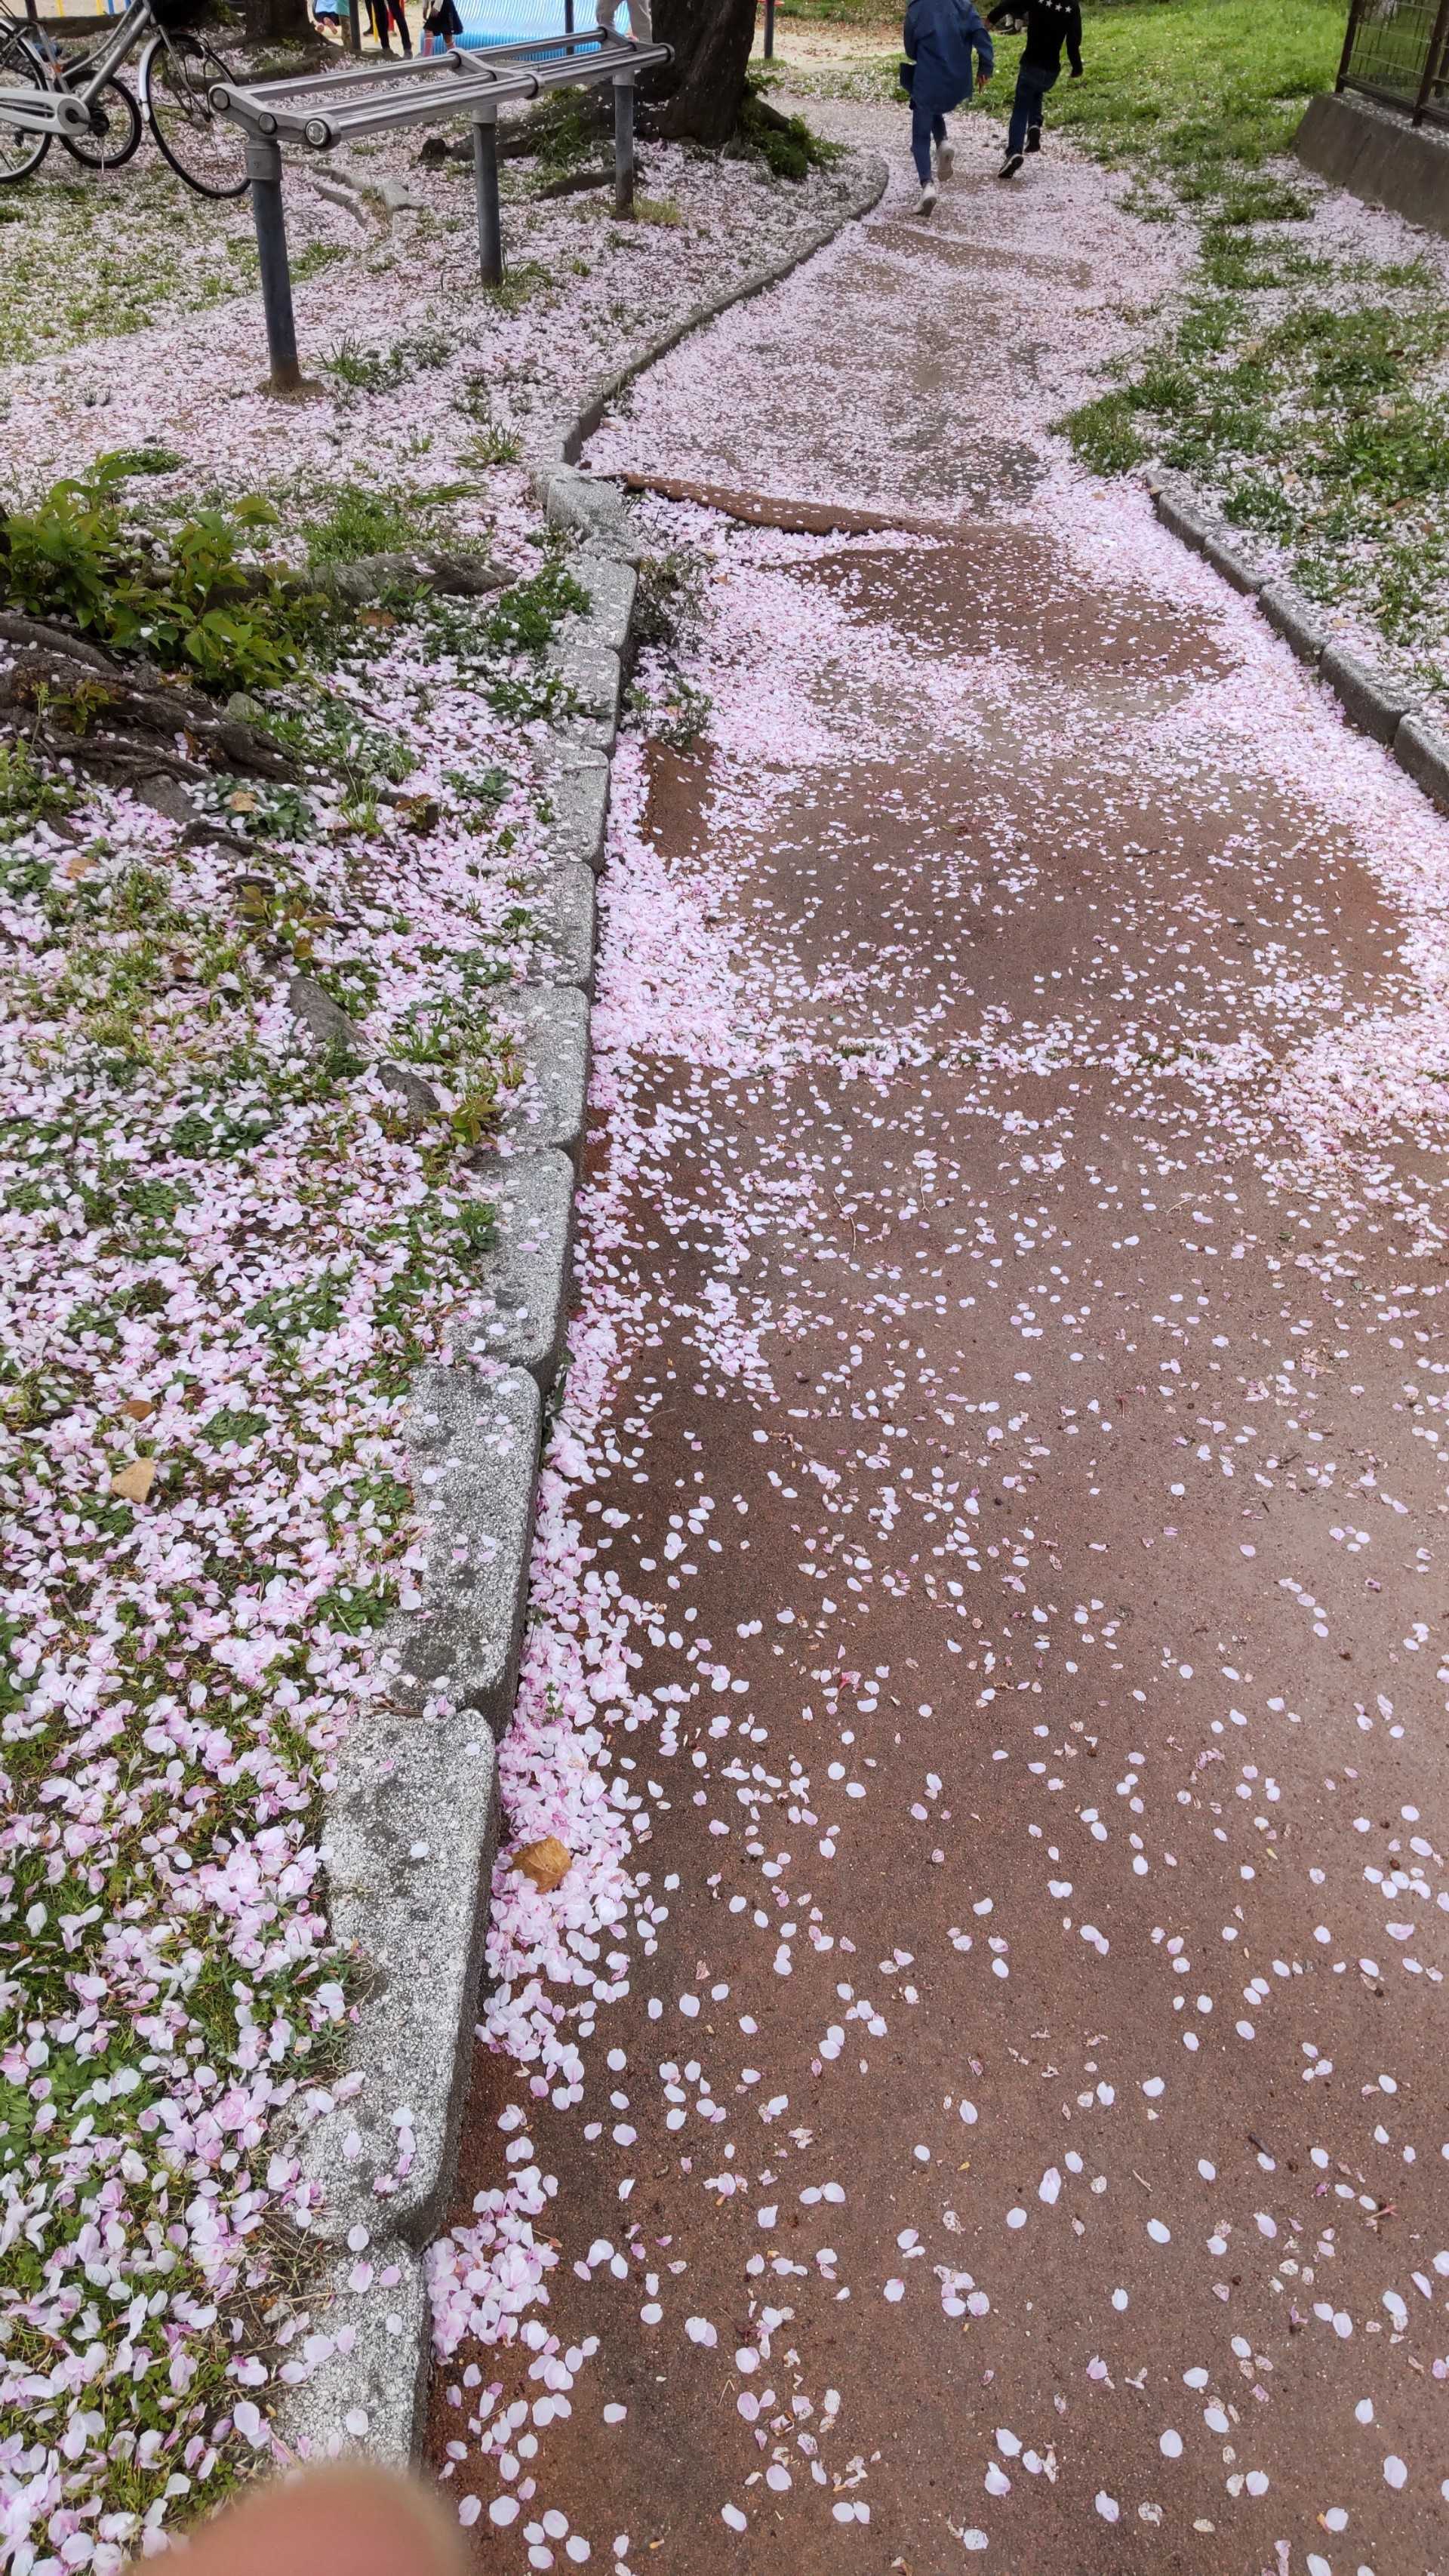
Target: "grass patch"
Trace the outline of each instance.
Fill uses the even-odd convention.
[[[1345,606],[1372,624],[1430,694],[1449,693],[1449,298],[1430,263],[1352,261],[1324,256],[1306,228],[1315,199],[1280,163],[1310,94],[1331,86],[1342,36],[1341,13],[1321,0],[1274,0],[1265,8],[1234,0],[1129,0],[1089,13],[1083,42],[1088,77],[1054,92],[1050,119],[1103,160],[1138,174],[1129,204],[1145,214],[1185,207],[1200,224],[1200,265],[1175,320],[1141,361],[1062,424],[1079,459],[1100,475],[1128,473],[1150,459],[1193,477],[1227,519],[1280,551],[1289,573],[1312,598]]]

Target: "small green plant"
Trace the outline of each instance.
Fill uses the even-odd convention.
[[[636,196],[634,203],[634,217],[643,224],[660,228],[676,229],[682,227],[685,220],[680,206],[672,199],[652,199],[646,196]]]
[[[425,332],[402,339],[387,349],[367,348],[348,335],[323,363],[339,382],[354,391],[377,392],[394,391],[417,372],[446,364],[452,354],[452,343],[440,332]]]
[[[313,486],[307,496],[316,511],[302,521],[311,566],[354,561],[371,554],[403,550],[417,541],[417,496],[376,489],[348,480]]]
[[[0,743],[0,844],[12,841],[40,820],[56,820],[69,810],[74,800],[72,790],[46,775],[39,767],[27,742],[22,738]]]
[[[840,158],[842,148],[816,135],[804,118],[797,114],[787,116],[772,106],[765,94],[765,80],[759,75],[749,76],[737,126],[737,146],[745,153],[763,161],[773,176],[800,184],[814,168],[826,168]]]
[[[698,632],[704,604],[705,562],[692,548],[676,548],[659,555],[641,558],[631,636],[636,645],[679,645]]]
[[[169,670],[182,670],[216,691],[278,686],[299,668],[305,643],[316,633],[322,604],[240,559],[259,529],[275,524],[276,511],[259,496],[243,496],[228,512],[200,508],[171,532],[164,552],[145,550],[121,511],[117,489],[131,471],[124,452],[102,456],[88,474],[54,483],[33,509],[0,511],[0,601],[34,615],[71,621],[116,650],[147,650]]]
[[[156,476],[168,474],[180,468],[185,461],[179,453],[158,444],[140,446],[134,449],[113,451],[108,460],[117,478],[137,476]]]

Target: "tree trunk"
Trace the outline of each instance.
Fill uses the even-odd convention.
[[[246,39],[249,43],[282,44],[308,40],[314,32],[307,0],[239,0],[239,11]]]
[[[655,0],[653,19],[656,38],[675,47],[675,62],[662,82],[653,117],[657,130],[671,138],[696,140],[715,147],[725,142],[737,124],[755,26],[757,0]]]

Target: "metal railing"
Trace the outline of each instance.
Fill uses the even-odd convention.
[[[400,61],[374,59],[317,74],[251,84],[217,83],[208,94],[212,110],[243,129],[257,240],[272,392],[288,395],[305,389],[298,357],[281,182],[283,141],[325,153],[345,141],[465,114],[472,121],[480,275],[485,286],[500,286],[505,271],[498,180],[497,120],[500,107],[566,86],[611,84],[614,92],[615,212],[632,213],[635,172],[634,86],[641,71],[670,64],[674,50],[665,44],[644,46],[594,27],[577,33],[551,35],[468,55],[453,50]]]
[[[1449,0],[1352,0],[1336,88],[1356,90],[1410,116],[1414,126],[1427,121],[1449,125]]]

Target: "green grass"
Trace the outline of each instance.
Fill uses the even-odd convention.
[[[1371,623],[1426,693],[1449,696],[1449,300],[1429,263],[1330,259],[1317,248],[1309,225],[1314,199],[1282,162],[1308,96],[1333,84],[1343,15],[1323,1],[1129,0],[1088,13],[1083,40],[1087,77],[1055,91],[1048,119],[1100,159],[1136,174],[1129,204],[1141,215],[1172,218],[1185,209],[1199,225],[1199,263],[1179,310],[1154,347],[1063,424],[1079,459],[1103,476],[1128,473],[1150,461],[1190,476],[1227,520],[1277,550],[1290,576],[1313,598],[1341,604]]]
[[[1063,79],[1050,101],[1049,121],[1113,166],[1134,166],[1188,203],[1206,205],[1237,188],[1287,147],[1309,96],[1333,83],[1345,16],[1336,0],[1157,0],[1126,0],[1084,12],[1084,80]],[[1002,51],[1013,69],[1017,47],[1009,41]]]

